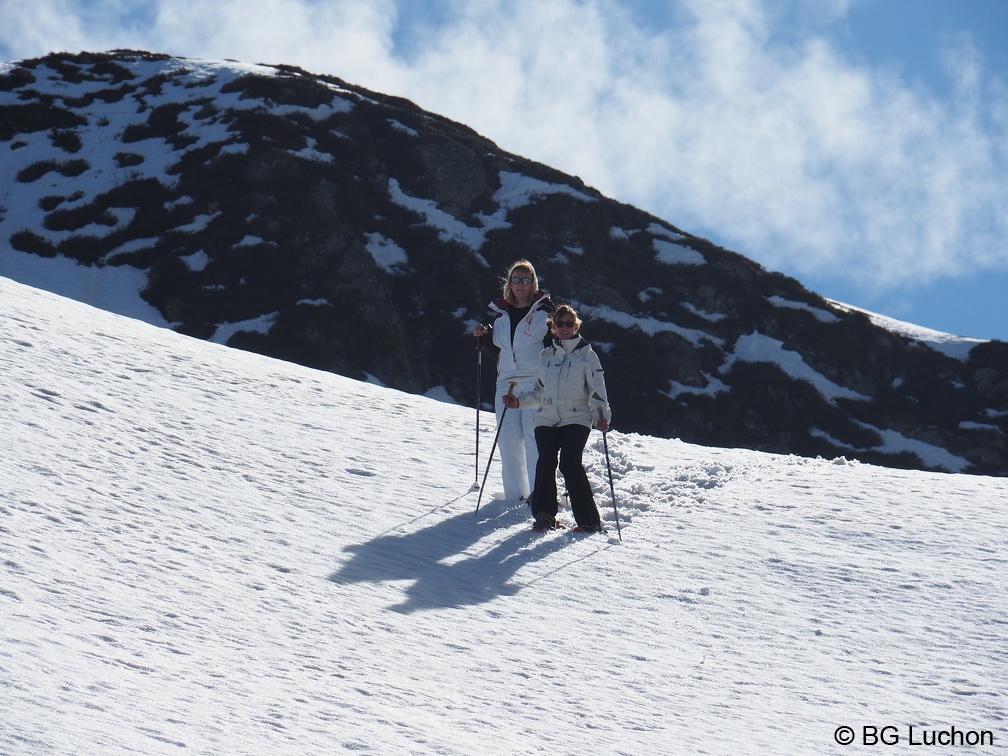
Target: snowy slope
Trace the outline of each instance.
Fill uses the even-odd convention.
[[[532,535],[522,505],[486,495],[478,516],[473,484],[492,442],[492,418],[482,413],[481,461],[474,460],[474,412],[469,410],[191,339],[0,278],[0,666],[0,752],[7,754],[210,753],[626,753],[844,753],[833,739],[837,726],[895,726],[906,744],[911,725],[918,738],[950,728],[991,732],[996,744],[968,752],[1000,752],[1007,741],[1008,480],[891,470],[853,463],[710,449],[612,431],[609,443],[624,541],[615,538],[601,436],[594,432],[585,457],[610,533],[606,536]]]

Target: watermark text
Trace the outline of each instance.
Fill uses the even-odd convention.
[[[927,727],[916,725],[897,726],[893,725],[860,725],[856,727],[844,726],[837,727],[834,732],[834,740],[841,745],[887,746],[899,744],[917,746],[953,746],[957,747],[990,746],[995,745],[995,735],[993,731],[985,729],[965,728],[953,726],[935,727]]]

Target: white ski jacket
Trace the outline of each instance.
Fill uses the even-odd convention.
[[[537,379],[533,389],[518,395],[518,407],[523,408],[539,407],[534,416],[534,425],[539,426],[561,426],[575,424],[593,427],[601,411],[607,422],[611,422],[611,409],[608,402],[603,370],[598,357],[589,344],[580,336],[563,341],[554,340],[553,344],[540,352]]]
[[[490,310],[497,313],[497,317],[491,328],[490,335],[494,348],[498,349],[498,387],[506,387],[510,380],[517,384],[516,393],[530,390],[536,378],[540,353],[549,330],[548,320],[555,307],[544,292],[538,292],[527,315],[521,319],[515,330],[513,342],[511,336],[511,313],[509,303],[505,300],[496,300],[489,305]]]

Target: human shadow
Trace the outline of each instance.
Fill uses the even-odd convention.
[[[522,567],[564,547],[570,538],[562,533],[538,534],[525,527],[515,528],[528,520],[527,508],[509,509],[498,507],[476,513],[469,511],[441,520],[430,526],[408,532],[384,533],[364,543],[344,548],[351,556],[328,579],[341,584],[406,580],[414,581],[405,590],[405,601],[388,608],[403,613],[434,609],[479,605],[503,595],[514,595],[525,587],[512,579]],[[514,531],[501,538],[499,532],[506,528]],[[486,551],[480,551],[479,545],[486,538]]]

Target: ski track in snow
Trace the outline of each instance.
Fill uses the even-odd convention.
[[[481,474],[495,428],[482,424],[480,462],[475,461],[473,411],[197,341],[0,279],[0,565],[0,752],[12,754],[194,753],[841,753],[832,735],[838,725],[924,725],[994,730],[999,748],[1006,740],[1008,483],[1002,479],[889,470],[861,464],[705,448],[611,431],[608,442],[623,539],[616,536],[602,436],[594,431],[584,458],[609,534],[530,533],[524,505],[500,499],[496,462],[478,514],[472,481]]]

